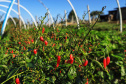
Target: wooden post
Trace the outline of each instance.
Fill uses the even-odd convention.
[[[120,18],[120,31],[122,34],[122,15],[120,5],[118,0],[116,0],[117,2],[119,12]]]
[[[49,10],[48,13],[48,24],[50,28],[50,23],[49,14]]]
[[[88,17],[89,21],[89,24],[91,24],[91,20],[90,16],[89,5],[87,6],[88,12],[89,19]]]
[[[37,17],[36,15],[36,21],[38,25]]]
[[[67,28],[67,21],[66,10],[65,11],[65,24]]]
[[[19,0],[17,0],[18,2],[18,7],[19,19],[19,27],[21,30],[21,22],[20,15],[20,11]]]

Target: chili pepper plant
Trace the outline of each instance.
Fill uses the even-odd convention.
[[[80,29],[76,29],[78,28],[73,26],[61,27],[55,27],[55,30],[52,26],[50,27],[43,25],[43,21],[46,16],[41,19],[42,24],[38,26],[38,28],[34,27],[26,30],[22,28],[20,32],[18,28],[12,28],[6,37],[2,37],[0,41],[0,83],[3,84],[11,84],[15,83],[20,84],[30,84],[28,83],[35,84],[53,84],[51,83],[58,84],[88,84],[86,83],[92,84],[105,83],[109,84],[120,83],[126,83],[126,77],[125,73],[126,69],[126,63],[125,59],[126,55],[126,32],[120,33],[120,32],[116,30],[102,31],[98,31],[92,28],[96,25],[91,26],[85,25],[81,25]]]

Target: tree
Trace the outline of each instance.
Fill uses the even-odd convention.
[[[93,11],[90,13],[92,20],[97,19],[99,14],[105,14],[103,12],[99,11]]]
[[[68,15],[68,21],[72,21],[72,17],[73,17],[73,21],[77,20],[76,19],[75,15],[73,10],[72,9]]]

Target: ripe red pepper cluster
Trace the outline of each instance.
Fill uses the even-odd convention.
[[[42,36],[40,37],[40,41],[44,42],[47,47],[48,42],[46,40],[45,42]]]
[[[74,55],[70,54],[70,60],[67,61],[67,63],[73,64],[74,60],[73,56]]]
[[[68,63],[73,64],[74,60],[74,58],[72,54],[70,54],[70,59],[66,61],[65,59],[65,63]],[[60,63],[61,57],[62,56],[57,56],[57,63],[56,67],[58,67]],[[84,64],[83,62],[83,66],[87,66],[88,62],[88,60],[85,60]]]
[[[108,57],[103,59],[103,64],[105,69],[107,65],[108,66],[110,62],[110,57],[108,55]]]
[[[73,56],[74,55],[70,54],[70,60],[69,60],[65,63],[68,63],[73,64],[74,60]],[[56,67],[58,67],[60,63],[61,56],[57,56],[57,63]]]

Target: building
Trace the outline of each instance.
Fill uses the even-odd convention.
[[[115,10],[108,11],[108,14],[106,15],[100,15],[100,20],[103,21],[109,21],[107,22],[114,21],[118,21],[119,19],[119,12],[118,8],[115,8]],[[123,22],[126,22],[126,7],[121,7],[122,17]]]
[[[108,21],[108,15],[100,15],[100,19],[103,23],[103,21]]]

